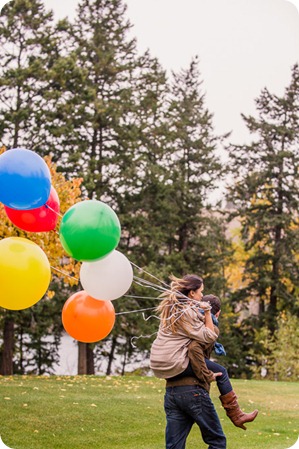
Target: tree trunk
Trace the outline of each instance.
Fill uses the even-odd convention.
[[[93,347],[92,349],[91,345],[87,344],[86,350],[87,354],[87,374],[92,375],[96,374],[95,373],[94,360],[94,356]]]
[[[281,256],[280,244],[281,242],[282,229],[280,225],[275,227],[274,255],[272,265],[272,271],[271,275],[272,279],[272,283],[270,291],[270,299],[268,311],[267,310],[268,316],[268,328],[273,332],[277,327],[277,304],[278,300],[277,289],[277,285],[279,285],[280,278],[279,269],[279,264]]]
[[[0,375],[13,375],[13,361],[14,339],[14,322],[12,318],[7,318],[4,320],[3,337],[3,348],[0,369]]]
[[[19,333],[19,354],[20,352],[19,361],[19,372],[20,374],[24,374],[24,369],[23,365],[24,361],[23,346],[23,329],[21,326]]]
[[[88,374],[87,373],[87,345],[86,343],[78,342],[78,375]]]
[[[128,341],[127,341],[125,346],[124,357],[123,356],[122,370],[121,375],[123,376],[125,374],[125,370],[127,358],[128,346]]]
[[[114,354],[116,346],[117,340],[118,339],[114,336],[113,335],[111,347],[108,360],[108,364],[106,372],[107,375],[110,375],[111,373],[112,361],[113,363],[114,358]]]
[[[78,375],[85,375],[83,374],[91,375],[95,374],[94,363],[94,358],[93,349],[89,344],[81,342],[78,342]]]

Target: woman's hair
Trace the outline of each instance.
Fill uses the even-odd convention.
[[[171,280],[170,289],[159,296],[163,299],[157,308],[157,312],[160,314],[162,328],[167,328],[174,333],[176,332],[179,326],[183,327],[189,325],[184,315],[185,309],[190,307],[190,304],[188,296],[191,291],[195,291],[203,285],[203,280],[198,276],[193,274],[189,274],[180,279],[174,276],[169,277]]]
[[[214,316],[221,308],[221,302],[219,298],[217,296],[213,295],[205,295],[202,297],[202,301],[205,302],[209,302],[212,308],[211,307],[211,312]]]

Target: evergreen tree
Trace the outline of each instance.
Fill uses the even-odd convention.
[[[145,266],[157,259],[167,224],[167,220],[161,220],[161,211],[163,207],[164,175],[165,169],[161,163],[163,156],[165,144],[165,122],[164,117],[167,92],[167,82],[165,73],[156,59],[151,58],[148,52],[138,59],[132,82],[132,87],[134,91],[134,104],[128,123],[128,128],[130,132],[130,140],[125,152],[126,157],[119,161],[122,178],[116,193],[120,217],[124,232],[121,244],[123,248],[131,254],[134,262],[141,266]]]
[[[205,99],[202,89],[197,58],[192,60],[189,68],[173,75],[167,115],[167,124],[168,130],[167,145],[163,160],[165,171],[164,183],[167,187],[165,203],[167,210],[168,219],[167,224],[166,259],[178,273],[194,271],[203,276],[208,287],[215,289],[213,293],[222,292],[224,286],[222,277],[224,257],[226,253],[226,241],[224,233],[224,221],[215,212],[212,208],[209,196],[218,185],[223,173],[221,163],[216,153],[217,146],[223,138],[215,136],[213,129],[212,115],[205,106]]]
[[[48,89],[47,73],[55,58],[55,42],[53,34],[52,13],[47,13],[42,2],[38,0],[14,0],[9,2],[3,7],[0,20],[0,138],[7,148],[26,147],[41,153],[40,147],[45,144],[45,112],[49,106],[47,97]]]
[[[239,292],[239,299],[254,297],[259,301],[260,324],[265,323],[273,332],[277,323],[276,319],[279,311],[288,310],[293,313],[298,312],[298,301],[294,298],[298,297],[299,277],[297,256],[299,243],[298,234],[299,184],[298,164],[299,160],[298,132],[299,126],[299,72],[297,64],[292,68],[292,78],[282,97],[272,94],[265,87],[256,101],[258,118],[242,115],[249,130],[255,137],[250,145],[230,146],[230,158],[231,174],[235,182],[229,189],[229,197],[236,209],[236,214],[241,218],[242,236],[248,256],[244,272],[246,287]]]
[[[163,142],[165,141],[163,126],[167,89],[166,76],[159,63],[147,53],[138,58],[137,65],[131,82],[134,93],[132,110],[127,122],[131,140],[127,144],[125,157],[118,160],[122,179],[116,192],[119,215],[122,226],[122,236],[120,247],[133,263],[159,278],[163,278],[163,266],[160,253],[167,230],[167,221],[160,221],[164,187],[163,176],[164,168],[161,164],[164,150]],[[160,293],[149,288],[138,285],[139,281],[133,283],[129,293],[131,297],[126,297],[119,301],[114,301],[117,312],[121,313],[112,332],[111,351],[122,359],[122,366],[117,368],[123,373],[126,365],[133,360],[146,357],[151,343],[151,339],[145,338],[134,339],[143,335],[149,335],[156,331],[156,320],[144,321],[143,314],[135,311],[139,309],[150,309],[149,314],[157,305],[157,297]],[[144,272],[134,266],[134,273],[136,277],[144,278]],[[148,281],[154,282],[152,276],[145,275]],[[112,368],[109,362],[108,371]],[[132,346],[132,338],[135,343]]]
[[[115,188],[119,181],[118,161],[120,156],[125,159],[124,135],[126,130],[126,116],[130,111],[130,100],[133,96],[130,81],[135,63],[136,52],[134,39],[128,39],[127,35],[131,26],[125,18],[125,7],[121,0],[82,0],[78,7],[77,15],[73,24],[62,22],[57,27],[66,34],[68,57],[62,61],[65,81],[69,90],[66,97],[61,97],[61,101],[58,105],[59,116],[56,124],[52,125],[52,132],[56,134],[58,142],[55,158],[59,159],[60,169],[66,173],[83,176],[85,190],[88,197],[111,201]],[[61,76],[55,80],[59,83],[64,83]]]
[[[70,291],[70,287],[66,285],[63,281],[55,276],[53,276],[50,289],[42,300],[30,308],[20,311],[15,311],[13,315],[15,323],[15,333],[16,335],[14,347],[14,374],[34,374],[41,375],[54,373],[54,364],[59,364],[59,348],[63,329],[61,321],[61,311],[66,298]]]

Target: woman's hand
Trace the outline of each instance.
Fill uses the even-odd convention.
[[[198,305],[203,311],[207,311],[211,310],[212,307],[209,302],[204,301],[200,301],[199,300]]]

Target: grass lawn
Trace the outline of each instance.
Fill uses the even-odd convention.
[[[9,448],[18,449],[163,449],[165,420],[163,406],[164,381],[153,378],[129,376],[121,377],[74,376],[48,377],[30,377],[24,376],[0,377],[0,435],[3,441]],[[250,411],[257,407],[260,412],[255,422],[248,425],[247,431],[234,427],[227,417],[219,402],[216,385],[213,383],[211,395],[221,420],[228,442],[227,449],[287,449],[294,445],[297,440],[299,432],[299,383],[259,381],[233,380],[233,385],[244,411]],[[202,441],[197,427],[194,426],[187,442],[187,449],[205,449],[206,445]]]

